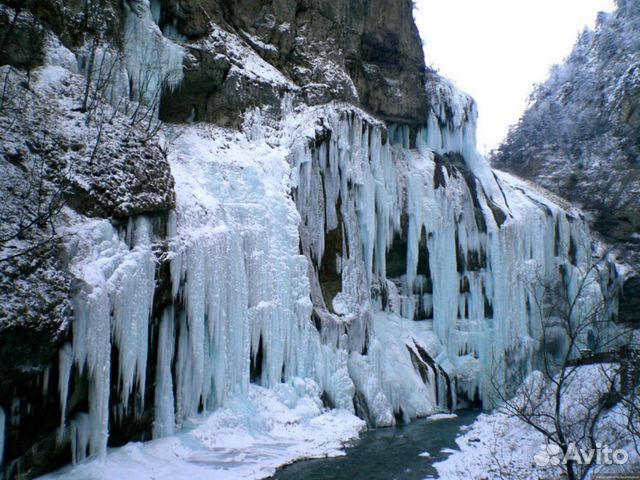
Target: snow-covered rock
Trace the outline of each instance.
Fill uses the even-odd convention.
[[[75,41],[50,30],[45,65],[29,73],[8,68],[11,87],[26,93],[33,105],[16,113],[5,109],[7,134],[2,143],[3,190],[16,199],[1,207],[17,219],[26,200],[15,191],[36,169],[27,162],[44,161],[47,187],[66,182],[59,211],[29,241],[53,234],[61,252],[37,267],[51,273],[49,285],[62,276],[56,304],[67,316],[52,325],[61,331],[34,373],[1,384],[0,408],[6,417],[4,468],[8,477],[18,471],[33,476],[66,460],[82,463],[58,476],[106,476],[109,467],[131,469],[144,478],[171,472],[185,476],[201,475],[203,464],[216,466],[211,475],[260,477],[297,458],[335,453],[367,423],[380,427],[478,402],[491,405],[490,375],[514,388],[535,366],[541,347],[539,311],[533,309],[532,275],[547,278],[589,270],[592,247],[586,221],[577,210],[522,180],[492,169],[475,148],[475,102],[433,72],[426,73],[408,2],[374,1],[380,9],[347,11],[348,2],[321,2],[300,13],[290,1],[255,12],[255,2],[238,2],[223,16],[212,3],[196,12],[153,0],[129,0],[110,26],[123,25],[122,38],[100,25],[113,13],[109,5],[86,31],[81,28]],[[24,285],[7,291],[46,296],[47,290],[16,269]],[[598,301],[610,277],[596,277],[590,299]],[[81,13],[63,7],[63,18],[69,23]],[[383,6],[389,9],[388,25],[376,23]],[[148,445],[126,443],[154,437]],[[345,35],[328,35],[338,25]],[[273,454],[285,442],[285,453]]]
[[[629,263],[620,310],[620,320],[638,324],[640,281],[638,270],[640,262],[640,247],[637,236],[640,231],[640,219],[638,207],[640,200],[640,147],[638,143],[640,136],[640,42],[640,6],[635,0],[617,0],[615,12],[599,14],[595,30],[584,29],[572,52],[563,63],[552,68],[549,78],[534,89],[528,109],[493,156],[492,161],[494,165],[530,179],[582,207],[588,214],[591,226],[614,246],[621,261]]]

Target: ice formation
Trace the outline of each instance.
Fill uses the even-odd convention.
[[[89,413],[70,420],[79,460],[84,457],[86,424],[90,454],[105,454],[110,401],[112,416],[144,404],[150,327],[156,283],[169,281],[170,288],[158,317],[154,396],[156,437],[167,436],[200,412],[226,408],[248,395],[250,382],[269,388],[304,377],[317,383],[329,405],[364,416],[372,425],[386,425],[452,408],[469,400],[491,401],[487,375],[499,375],[508,383],[534,368],[539,332],[528,275],[552,275],[560,265],[577,270],[589,264],[591,252],[586,225],[577,211],[566,211],[514,177],[491,170],[478,156],[472,170],[465,162],[470,145],[432,146],[427,141],[412,150],[401,128],[390,129],[385,142],[383,125],[352,107],[328,106],[292,113],[276,131],[264,126],[257,114],[241,134],[206,126],[173,127],[171,157],[179,204],[167,223],[168,245],[161,259],[156,258],[152,220],[141,216],[120,232],[104,221],[87,228],[75,247],[78,275],[86,284],[76,296],[77,316],[74,326],[73,359],[90,379]],[[456,136],[460,127],[473,131],[473,115],[464,117],[450,105],[455,123],[444,126],[448,133],[421,132],[422,138]],[[60,353],[60,390],[64,406],[69,380],[69,346]],[[167,278],[157,278],[156,262],[169,262]],[[111,379],[111,350],[117,346],[117,378]],[[117,381],[119,398],[110,400],[109,383]]]
[[[79,51],[77,62],[80,69],[87,77],[92,97],[99,95],[117,109],[129,115],[140,115],[148,122],[157,115],[161,97],[165,90],[173,90],[179,86],[183,78],[183,66],[184,48],[164,36],[157,24],[160,13],[159,1],[140,0],[136,2],[128,2],[123,5],[125,12],[124,39],[124,56],[111,46],[95,41],[87,44]],[[62,66],[74,72],[77,67],[72,60],[65,56],[49,54],[48,64]],[[60,46],[54,37],[50,42],[49,52],[67,52],[73,57],[72,53]],[[94,97],[91,102],[98,101]],[[136,101],[134,106],[129,104]]]
[[[132,91],[130,92],[133,99],[147,102],[151,104],[158,104],[164,88],[176,88],[183,78],[182,63],[184,52],[183,48],[164,37],[156,22],[160,14],[158,2],[145,0],[138,4],[132,3],[124,5],[127,9],[125,31],[125,65]]]
[[[576,212],[567,212],[509,175],[493,172],[479,162],[470,176],[458,151],[425,144],[410,150],[405,138],[390,131],[388,142],[383,140],[384,126],[353,108],[326,107],[307,111],[283,127],[284,135],[268,143],[258,121],[248,136],[200,126],[177,128],[171,161],[178,191],[178,208],[168,223],[170,299],[160,314],[155,373],[155,437],[166,436],[199,412],[225,407],[246,396],[251,381],[270,388],[297,378],[313,378],[333,406],[360,414],[377,426],[453,408],[458,398],[488,400],[487,374],[496,369],[506,381],[531,369],[537,342],[536,311],[529,309],[525,270],[553,273],[559,262],[577,269],[591,260],[586,225]],[[110,412],[115,416],[144,403],[150,326],[157,276],[153,223],[141,216],[120,232],[104,221],[84,229],[72,249],[78,277],[86,282],[77,295],[73,348],[65,347],[60,354],[60,393],[65,406],[72,358],[90,380],[89,411],[70,419],[75,458],[81,460],[86,453],[105,455]],[[111,378],[111,348],[117,347],[117,378]],[[110,383],[117,382],[120,398],[110,399]],[[405,252],[400,264],[392,256]],[[495,201],[487,191],[501,192]]]
[[[84,281],[74,299],[75,314],[72,351],[73,361],[80,373],[86,372],[89,384],[89,443],[91,455],[106,455],[110,409],[110,401],[117,405],[116,411],[126,411],[129,407],[130,395],[135,384],[142,395],[143,404],[146,376],[149,323],[155,286],[155,257],[151,249],[151,226],[148,218],[140,217],[128,228],[133,232],[130,249],[123,232],[119,232],[107,221],[96,222],[75,233],[77,238],[70,247],[76,276]],[[60,376],[59,384],[61,404],[65,408],[69,392],[69,380],[72,366],[70,346],[64,346],[60,353]],[[112,349],[114,345],[118,348],[118,378],[111,378]],[[112,382],[119,384],[122,398],[115,402],[110,396]],[[76,433],[82,431],[85,419],[76,417],[71,422]]]
[[[127,478],[142,480],[206,479],[211,480],[254,480],[258,478],[270,478],[278,468],[301,458],[317,458],[344,455],[343,443],[356,440],[365,426],[363,421],[343,410],[322,411],[319,388],[311,381],[298,379],[293,382],[279,385],[273,389],[250,385],[247,397],[234,402],[229,408],[220,408],[206,416],[200,416],[191,420],[190,428],[167,437],[159,438],[146,442],[133,442],[121,448],[111,449],[105,461],[87,461],[44,476],[41,480],[73,480]]]
[[[81,282],[74,299],[73,343],[64,346],[59,355],[60,435],[71,439],[74,461],[82,461],[87,454],[105,458],[110,426],[153,405],[153,437],[173,435],[200,413],[243,408],[255,387],[278,390],[302,382],[318,389],[314,394],[293,388],[289,404],[315,397],[346,415],[357,414],[376,427],[452,409],[473,400],[491,405],[490,375],[514,385],[534,368],[540,333],[530,285],[532,275],[544,278],[565,271],[586,271],[592,259],[589,232],[580,212],[561,206],[522,181],[492,169],[475,148],[476,111],[473,101],[440,78],[430,80],[431,110],[424,129],[414,135],[406,125],[386,125],[352,106],[332,104],[295,110],[285,104],[282,124],[271,127],[258,112],[248,112],[242,133],[205,125],[167,126],[165,132],[177,197],[177,208],[164,220],[142,215],[117,228],[108,221],[80,221],[68,246],[73,273]],[[173,86],[180,78],[171,76],[181,63],[181,48],[162,36],[156,24],[158,2],[142,2],[143,9],[127,14],[127,71],[134,84]],[[82,376],[88,383],[88,412],[66,412],[71,385]],[[596,302],[601,286],[596,277],[591,298]],[[153,101],[138,90],[139,100]],[[136,72],[131,65],[147,66]]]
[[[319,281],[312,279],[312,286],[321,283],[331,269],[340,279],[342,289],[331,299],[326,291],[312,294],[312,300],[322,296],[330,310],[347,325],[350,351],[367,350],[368,334],[372,339],[368,356],[375,365],[375,331],[370,324],[371,314],[381,310],[409,319],[426,321],[443,348],[426,350],[444,370],[437,370],[437,377],[456,378],[458,393],[490,403],[489,373],[509,383],[532,369],[540,333],[539,312],[531,308],[535,300],[527,270],[543,280],[557,274],[560,265],[574,273],[572,288],[591,263],[591,246],[587,226],[579,212],[561,207],[519,180],[500,172],[493,172],[475,148],[475,109],[474,102],[445,83],[446,93],[435,97],[427,129],[418,133],[417,149],[410,149],[407,129],[395,126],[388,128],[389,143],[383,143],[379,126],[359,113],[327,114],[328,138],[317,147],[294,150],[294,179],[297,183],[296,196],[304,227],[311,258],[316,262]],[[421,412],[404,403],[408,397],[403,395],[400,402],[392,401],[394,413]],[[328,260],[326,240],[336,235],[343,241]],[[593,281],[593,301],[598,301],[600,282]],[[394,255],[399,254],[404,263],[399,269]],[[445,406],[442,401],[432,403],[432,409]],[[393,262],[392,272],[386,262]],[[403,387],[393,387],[395,394]]]

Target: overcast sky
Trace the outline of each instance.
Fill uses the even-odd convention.
[[[615,0],[417,0],[416,20],[425,46],[426,62],[454,81],[458,87],[472,95],[478,103],[479,113],[478,142],[481,152],[496,147],[506,135],[509,125],[516,123],[524,109],[525,103],[534,83],[543,81],[547,76],[550,66],[561,61],[570,52],[579,32],[587,25],[594,27],[597,11],[613,11]]]

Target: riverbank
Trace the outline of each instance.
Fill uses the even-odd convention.
[[[241,398],[207,416],[191,419],[180,433],[146,442],[131,442],[121,447],[110,449],[105,460],[93,459],[44,476],[40,480],[111,480],[119,478],[130,478],[139,480],[255,480],[267,478],[275,473],[276,469],[300,459],[344,455],[344,445],[356,441],[366,427],[365,422],[346,410],[323,410],[319,387],[313,381],[297,379],[287,384],[280,384],[271,390],[251,384],[248,398]]]
[[[438,475],[433,465],[446,459],[456,447],[456,438],[460,431],[473,423],[479,414],[479,410],[461,410],[455,415],[437,415],[415,420],[410,423],[387,428],[373,429],[364,433],[360,439],[347,449],[345,456],[330,458],[300,461],[285,467],[274,475],[274,480],[384,480],[421,480]]]

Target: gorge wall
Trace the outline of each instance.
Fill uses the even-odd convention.
[[[613,245],[630,270],[626,277],[620,312],[621,319],[637,326],[639,319],[640,278],[638,271],[639,261],[640,220],[637,207],[640,197],[639,157],[640,119],[638,108],[640,97],[640,5],[635,1],[617,0],[615,12],[599,14],[595,30],[584,29],[573,50],[564,63],[553,68],[549,78],[535,89],[528,109],[491,159],[496,168],[506,169],[531,180],[578,204],[588,212],[592,227]]]
[[[585,270],[594,278],[586,308],[618,284],[615,268],[590,269],[593,245],[584,215],[561,200],[504,172],[493,171],[475,148],[476,107],[472,99],[426,67],[410,1],[256,2],[131,0],[124,2],[2,2],[4,79],[2,156],[4,209],[0,335],[0,456],[6,478],[35,476],[71,461],[106,456],[107,446],[171,435],[197,413],[216,410],[248,396],[251,383],[270,388],[306,379],[326,407],[351,412],[378,427],[474,403],[493,404],[491,381],[514,386],[536,366],[542,345],[532,277],[562,277],[570,289]]]

